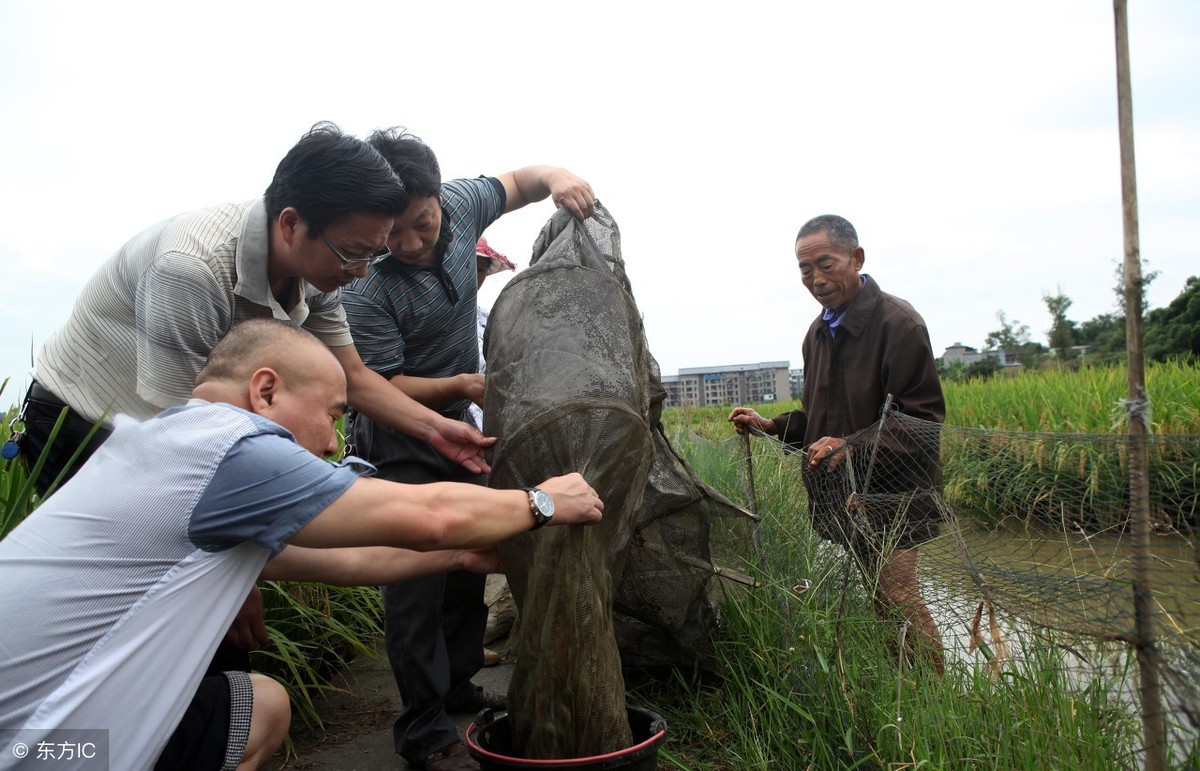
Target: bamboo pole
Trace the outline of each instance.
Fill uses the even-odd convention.
[[[1123,275],[1127,333],[1128,393],[1126,405],[1130,443],[1130,499],[1133,530],[1132,581],[1135,622],[1135,644],[1139,667],[1144,749],[1144,768],[1148,771],[1161,771],[1166,768],[1164,727],[1158,653],[1153,625],[1152,593],[1149,576],[1150,558],[1149,554],[1148,403],[1145,387],[1142,316],[1142,289],[1130,70],[1126,0],[1114,0],[1124,247]]]
[[[761,522],[758,511],[757,500],[750,434],[750,429],[742,431],[743,447],[747,468],[748,490],[748,501],[752,518],[752,539],[756,562],[760,570],[765,570],[765,560],[762,550],[760,526]]]

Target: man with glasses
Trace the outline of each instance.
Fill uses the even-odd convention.
[[[283,158],[262,198],[221,205],[169,218],[135,236],[104,263],[86,285],[67,322],[46,341],[35,366],[33,382],[22,410],[25,429],[20,448],[31,468],[46,449],[46,464],[35,483],[43,495],[62,471],[66,479],[110,433],[113,415],[124,414],[143,420],[189,400],[198,373],[215,344],[237,322],[252,318],[276,318],[305,328],[328,346],[345,370],[350,403],[362,413],[419,439],[473,473],[487,471],[482,448],[491,443],[475,428],[422,407],[364,365],[354,347],[339,290],[368,271],[370,262],[384,256],[394,217],[408,206],[409,198],[385,159],[363,141],[341,133],[335,125],[322,123],[313,127]],[[267,639],[254,591],[228,639],[241,649],[255,649]],[[63,408],[69,408],[67,421],[53,445],[47,448],[52,429]],[[72,463],[72,456],[95,426],[96,433]],[[239,667],[247,664],[244,651],[229,651]]]
[[[326,243],[337,258],[342,262],[343,270],[354,272],[386,259],[392,255],[389,248],[385,245],[379,248],[366,257],[347,257],[321,232],[315,233]]]
[[[44,494],[63,469],[68,478],[107,434],[115,413],[145,419],[188,400],[196,375],[217,340],[238,320],[273,317],[305,327],[329,346],[346,370],[351,403],[361,412],[432,444],[439,452],[473,472],[487,470],[481,451],[488,443],[479,432],[422,407],[363,365],[351,338],[338,290],[368,272],[371,263],[390,254],[385,244],[395,215],[407,208],[408,196],[384,159],[368,145],[328,124],[318,124],[285,156],[263,198],[183,214],[154,225],[133,238],[104,263],[83,290],[67,323],[47,340],[39,356],[24,415],[26,431],[20,445],[31,467],[39,457],[62,407],[70,407],[68,422],[52,448],[36,486]],[[96,422],[97,434],[72,465],[69,459]]]
[[[356,344],[366,364],[418,401],[465,425],[472,423],[467,407],[482,402],[484,391],[477,340],[477,243],[485,229],[504,214],[548,197],[583,220],[594,212],[595,201],[590,185],[564,168],[531,166],[497,176],[443,181],[435,154],[422,140],[400,128],[373,132],[367,141],[388,160],[412,199],[407,208],[397,216],[386,241],[393,255],[348,288],[344,300]],[[447,711],[470,712],[501,705],[504,698],[474,685],[471,679],[482,665],[482,642],[487,618],[483,575],[453,570],[383,587],[386,649],[404,705],[392,729],[396,749],[411,765],[431,771],[474,771],[480,767],[467,752]],[[486,484],[485,476],[447,462],[423,444],[366,414],[354,420],[354,450],[378,467],[381,479],[411,484],[457,481]]]

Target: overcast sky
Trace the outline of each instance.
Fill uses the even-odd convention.
[[[83,283],[124,241],[155,221],[193,208],[260,196],[281,157],[314,122],[327,119],[360,136],[379,126],[405,125],[432,145],[447,177],[500,173],[530,164],[562,165],[588,180],[619,223],[634,293],[644,317],[651,349],[667,375],[681,368],[783,360],[800,367],[800,338],[819,308],[800,283],[792,249],[796,231],[808,217],[832,211],[854,221],[867,255],[865,270],[924,314],[937,356],[956,340],[980,348],[1002,309],[1044,343],[1049,321],[1041,297],[1061,291],[1075,301],[1068,315],[1078,322],[1115,309],[1114,272],[1122,253],[1113,10],[1105,0],[1044,0],[995,3],[925,2],[652,3],[340,2],[69,3],[52,0],[7,0],[0,9],[0,259],[6,277],[0,286],[0,375],[13,377],[4,404],[27,382],[31,355],[66,318]],[[1200,8],[1195,0],[1132,0],[1130,22],[1142,256],[1159,275],[1149,290],[1150,307],[1166,305],[1200,269]],[[493,246],[526,266],[533,241],[553,208],[547,201],[505,217],[486,234]],[[480,298],[490,305],[505,280],[494,276]]]

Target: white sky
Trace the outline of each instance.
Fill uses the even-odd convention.
[[[1000,308],[1044,343],[1049,321],[1041,296],[1060,290],[1075,301],[1068,316],[1080,322],[1115,308],[1114,270],[1123,253],[1112,5],[1104,0],[1020,0],[1000,3],[928,2],[649,3],[343,2],[68,3],[55,0],[8,0],[0,5],[0,190],[0,375],[14,378],[0,403],[9,403],[26,382],[32,352],[64,321],[82,285],[100,263],[136,232],[165,217],[197,207],[261,195],[281,157],[314,122],[327,119],[360,136],[379,126],[406,125],[436,150],[446,178],[499,173],[538,162],[564,166],[588,180],[616,218],[651,349],[667,375],[680,368],[784,360],[800,366],[800,337],[819,307],[801,286],[791,249],[797,228],[812,215],[837,212],[855,223],[868,256],[865,270],[924,314],[936,354],[957,340],[980,348]],[[1193,0],[1130,0],[1130,20],[1142,256],[1160,276],[1149,289],[1150,307],[1165,306],[1200,267],[1200,4]],[[507,216],[488,231],[489,242],[525,266],[536,234],[553,210],[548,201]],[[506,279],[497,275],[484,288],[481,301],[490,305]]]

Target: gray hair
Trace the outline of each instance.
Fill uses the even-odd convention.
[[[853,225],[846,219],[838,215],[826,214],[812,218],[802,226],[797,236],[797,241],[808,236],[824,232],[828,234],[829,239],[834,245],[847,250],[853,250],[859,246],[857,233]]]

